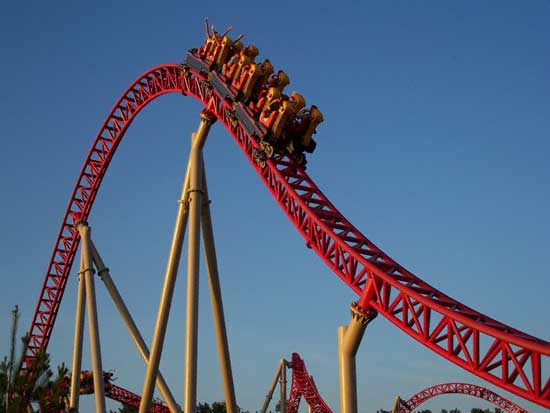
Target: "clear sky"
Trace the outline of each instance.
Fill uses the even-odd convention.
[[[221,30],[230,24],[291,78],[290,90],[297,90],[322,110],[326,121],[318,128],[316,152],[309,158],[309,174],[347,218],[395,259],[428,282],[478,310],[540,338],[549,339],[547,294],[550,290],[550,271],[546,265],[550,243],[550,164],[550,1],[490,1],[262,2],[255,1],[205,2],[4,2],[0,16],[1,88],[0,253],[2,286],[0,294],[0,354],[7,353],[11,306],[18,303],[22,311],[20,335],[28,329],[61,218],[83,161],[100,126],[116,99],[137,76],[156,64],[182,61],[187,49],[203,44],[205,15]],[[279,359],[300,352],[327,403],[338,411],[336,328],[349,321],[350,290],[321,263],[286,219],[223,127],[215,124],[205,150],[214,223],[238,403],[252,412],[260,408]],[[144,110],[129,130],[112,163],[91,214],[92,235],[148,342],[153,330],[171,234],[192,131],[198,126],[200,105],[191,99],[173,95],[161,98]],[[449,381],[482,382],[427,350],[380,317],[368,328],[357,358],[360,413],[390,408],[396,394],[406,397],[429,385]],[[140,393],[145,369],[98,279],[98,303],[105,368],[115,370],[119,385]],[[178,400],[182,400],[186,277],[181,273],[177,285],[161,369]],[[201,272],[199,401],[222,400],[205,272]],[[56,364],[71,359],[76,282],[72,271],[49,349]],[[430,409],[491,407],[478,399],[442,397],[424,405]],[[544,410],[488,385],[492,389],[533,411]],[[93,411],[90,397],[82,411]],[[91,367],[86,349],[84,367]]]

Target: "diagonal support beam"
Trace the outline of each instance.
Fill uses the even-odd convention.
[[[139,352],[146,365],[147,365],[150,355],[149,350],[123,299],[110,274],[109,270],[106,266],[92,240],[90,240],[90,245],[93,261],[97,269],[99,275],[104,283],[109,294]],[[181,413],[181,408],[176,402],[161,373],[159,371],[156,383],[162,396],[172,413]]]
[[[70,395],[70,402],[69,406],[77,412],[79,407],[80,385],[80,376],[82,360],[82,350],[83,340],[84,322],[86,299],[86,290],[83,269],[83,256],[81,253],[80,268],[78,274],[78,285],[76,309],[75,322],[75,331],[73,347],[72,369]]]
[[[178,202],[179,204],[173,236],[172,242],[169,254],[164,283],[160,301],[156,324],[152,342],[150,355],[142,392],[142,397],[139,410],[140,413],[148,413],[152,404],[154,385],[158,372],[164,341],[166,330],[177,273],[184,237],[188,216],[187,192],[189,184],[189,166],[188,164],[180,198]]]
[[[233,378],[229,349],[223,305],[214,237],[211,215],[205,167],[203,157],[201,152],[200,161],[202,172],[202,187],[204,194],[201,211],[201,226],[202,230],[204,251],[208,275],[212,310],[216,335],[220,367],[227,413],[238,413],[239,410],[236,401]]]
[[[289,362],[283,358],[280,361],[274,377],[272,382],[270,386],[263,405],[259,413],[266,413],[278,382],[280,385],[280,412],[285,413],[287,405],[286,390],[286,369],[289,365]]]

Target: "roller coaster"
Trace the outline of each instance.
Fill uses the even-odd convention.
[[[84,308],[86,304],[89,317],[95,389],[105,390],[101,361],[94,293],[93,275],[96,270],[106,284],[147,365],[140,412],[150,412],[155,381],[162,388],[163,379],[158,370],[175,279],[186,226],[189,221],[188,292],[186,335],[186,399],[184,411],[191,411],[196,403],[196,352],[198,268],[198,247],[202,228],[217,328],[225,396],[229,413],[235,413],[236,407],[209,209],[203,205],[208,196],[202,151],[210,126],[217,121],[227,130],[277,203],[305,240],[307,248],[312,249],[336,276],[358,295],[358,301],[352,304],[350,325],[339,329],[341,412],[356,412],[355,355],[366,326],[379,314],[421,344],[455,365],[500,388],[546,408],[550,408],[550,377],[541,367],[550,354],[550,343],[495,320],[461,303],[422,280],[387,255],[347,220],[321,191],[305,170],[305,152],[313,152],[315,145],[312,136],[323,118],[315,106],[305,109],[305,101],[299,94],[283,95],[282,88],[287,82],[283,71],[274,76],[265,60],[262,64],[253,63],[258,50],[208,29],[204,47],[190,50],[184,62],[158,65],[139,76],[119,98],[105,120],[93,142],[78,177],[56,238],[29,331],[30,340],[25,359],[27,367],[39,351],[47,349],[78,247],[82,244],[75,329],[75,348],[72,379],[79,381]],[[140,111],[155,99],[169,93],[191,96],[203,105],[200,124],[192,139],[190,157],[182,192],[151,351],[147,348],[115,287],[107,284],[110,277],[91,238],[88,225],[93,205],[110,163],[129,127]],[[294,407],[301,396],[313,404],[313,387],[296,384],[288,402],[288,413],[295,413]],[[95,391],[97,411],[104,411],[103,393]],[[72,390],[72,406],[78,406],[76,390]],[[169,411],[181,411],[173,402]],[[78,390],[80,383],[72,382],[71,387]],[[292,364],[296,366],[301,362],[293,357]],[[321,406],[314,411],[330,411]]]
[[[506,412],[511,413],[523,413],[527,411],[516,404],[492,391],[481,386],[465,383],[441,383],[422,390],[412,396],[407,401],[401,400],[398,396],[396,405],[398,409],[394,409],[395,413],[408,413],[414,411],[418,406],[435,397],[445,394],[462,394],[478,398],[489,402]]]

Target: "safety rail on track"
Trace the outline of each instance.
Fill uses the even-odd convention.
[[[484,387],[472,384],[459,383],[446,383],[438,384],[422,390],[406,401],[401,400],[401,406],[400,413],[409,413],[430,399],[443,394],[462,394],[482,399],[491,403],[503,410],[509,413],[528,413],[525,409],[505,398]]]
[[[126,91],[115,105],[98,134],[87,157],[72,194],[58,234],[29,332],[30,342],[26,358],[27,365],[38,351],[47,347],[79,241],[79,235],[74,226],[76,221],[88,218],[94,201],[109,164],[129,125],[142,108],[159,96],[172,92],[192,96],[201,102],[210,113],[216,116],[233,137],[285,213],[305,239],[307,247],[312,248],[334,273],[359,295],[369,277],[374,284],[376,294],[370,305],[395,325],[419,342],[458,366],[504,389],[545,407],[550,407],[550,380],[547,373],[543,376],[541,359],[550,355],[549,343],[501,323],[462,304],[426,283],[405,269],[378,248],[351,224],[327,199],[304,170],[285,154],[277,153],[262,168],[254,159],[254,150],[260,148],[258,136],[251,135],[243,123],[236,121],[230,103],[211,86],[205,76],[188,67],[184,72],[179,64],[166,64],[151,69],[138,78]]]

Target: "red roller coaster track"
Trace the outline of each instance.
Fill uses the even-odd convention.
[[[292,377],[291,390],[287,405],[287,413],[297,413],[302,395],[304,397],[311,409],[311,413],[332,413],[332,411],[326,404],[319,394],[305,366],[304,362],[297,353],[292,353]]]
[[[262,169],[253,159],[253,149],[259,147],[257,137],[250,135],[245,127],[233,115],[231,108],[211,86],[206,77],[190,68],[184,70],[176,64],[165,64],[147,71],[129,87],[115,105],[102,126],[85,161],[72,194],[58,234],[29,332],[30,342],[26,358],[27,364],[41,348],[46,350],[79,242],[79,235],[74,226],[75,220],[88,218],[94,201],[109,164],[128,127],[142,108],[161,95],[172,92],[192,96],[201,102],[225,127],[233,137],[277,202],[305,239],[306,245],[317,253],[330,269],[358,294],[364,289],[367,279],[371,278],[375,293],[370,303],[373,308],[417,341],[456,365],[504,389],[545,407],[550,407],[550,378],[542,375],[541,358],[550,356],[550,344],[490,318],[460,303],[426,283],[405,269],[379,249],[348,221],[327,199],[304,170],[285,155],[277,154]]]
[[[138,395],[125,389],[112,384],[111,383],[110,389],[106,391],[106,396],[112,399],[120,402],[124,404],[135,408],[139,408],[141,397]],[[149,413],[171,413],[168,407],[157,401],[154,401],[151,409]]]
[[[526,411],[516,404],[497,394],[483,387],[471,384],[463,383],[442,383],[425,389],[412,396],[408,401],[401,401],[401,413],[409,413],[428,400],[443,394],[463,394],[479,398],[488,401],[503,410],[510,413],[526,413]]]

